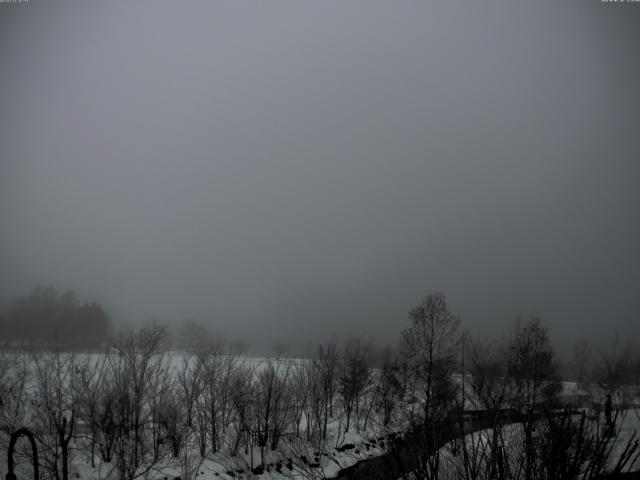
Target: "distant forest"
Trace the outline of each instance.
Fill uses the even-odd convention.
[[[110,333],[110,322],[102,307],[97,302],[80,303],[75,293],[71,289],[60,293],[54,288],[49,286],[38,286],[28,295],[17,298],[0,309],[0,343],[1,347],[52,346],[71,348],[98,348],[107,340]]]

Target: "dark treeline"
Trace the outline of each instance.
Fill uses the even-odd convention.
[[[28,295],[17,298],[0,309],[0,338],[3,348],[29,347],[53,347],[93,349],[100,347],[110,335],[110,321],[100,304],[94,302],[80,303],[75,293],[71,289],[60,293],[55,288],[48,286],[38,286]]]

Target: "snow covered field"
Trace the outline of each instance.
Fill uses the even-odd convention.
[[[346,394],[337,387],[338,370],[333,371],[333,384],[323,390],[327,365],[316,360],[236,356],[215,352],[203,359],[179,352],[168,352],[161,355],[150,355],[146,369],[140,376],[141,395],[139,403],[147,447],[131,478],[160,479],[235,479],[239,478],[290,479],[330,478],[357,462],[385,454],[389,445],[388,435],[406,430],[409,406],[404,399],[396,398],[386,421],[382,405],[384,372],[376,368],[370,371],[349,412]],[[123,477],[118,463],[107,455],[106,442],[110,441],[108,415],[122,415],[116,407],[124,400],[113,393],[133,395],[137,384],[119,384],[114,372],[124,376],[132,367],[120,357],[102,354],[54,355],[4,354],[0,379],[3,390],[2,420],[5,430],[26,426],[35,432],[41,446],[40,461],[60,462],[59,445],[50,433],[60,424],[55,421],[74,413],[75,428],[69,446],[69,478],[105,480]],[[640,426],[640,410],[626,410],[619,420],[620,432],[612,458],[619,458],[627,441]],[[587,387],[563,381],[560,402],[582,408],[591,401],[601,400]],[[441,451],[442,479],[453,478],[461,467],[461,442],[448,443]],[[492,430],[484,430],[467,436],[464,440],[467,450],[480,454],[489,448]],[[517,450],[522,448],[522,428],[519,424],[506,425],[502,432],[504,443]],[[42,388],[60,386],[61,395],[49,392],[46,415],[38,414],[44,400]],[[27,459],[23,455],[17,457],[19,477],[28,479],[31,474]],[[465,394],[465,408],[471,410],[479,408],[470,391]],[[6,451],[8,434],[0,432],[0,446]],[[7,472],[6,455],[0,456],[0,472]],[[454,383],[462,386],[462,377],[456,377]]]
[[[151,479],[176,478],[228,479],[237,478],[320,478],[329,477],[361,460],[385,453],[385,435],[400,428],[396,416],[386,426],[382,424],[370,398],[374,393],[378,371],[373,371],[357,403],[347,431],[343,404],[336,390],[327,405],[318,405],[320,390],[306,381],[303,372],[313,375],[309,359],[280,359],[215,355],[207,360],[217,379],[212,387],[204,375],[199,390],[200,400],[194,401],[193,428],[186,425],[185,393],[181,388],[200,365],[204,372],[206,366],[193,356],[175,351],[151,357],[149,373],[144,377],[148,391],[141,404],[145,414],[145,432],[158,446],[161,455],[149,465],[142,461],[136,472],[137,477]],[[92,430],[89,416],[79,412],[86,407],[82,391],[72,392],[69,387],[78,389],[79,384],[71,377],[86,368],[91,371],[89,380],[96,378],[114,358],[101,354],[61,355],[60,365],[37,365],[37,361],[27,354],[9,354],[4,357],[5,364],[24,374],[20,397],[3,405],[5,427],[15,429],[23,425],[33,430],[42,441],[48,436],[42,429],[49,419],[34,413],[40,405],[44,371],[53,378],[60,374],[60,384],[75,404],[59,398],[58,413],[70,417],[71,407],[76,411],[74,435],[70,442],[69,477],[100,480],[120,477],[116,461],[106,461],[100,452],[108,438],[95,428],[96,447],[90,449]],[[180,454],[171,455],[167,431],[163,430],[162,397],[170,397],[177,406],[174,421],[180,425]],[[270,433],[264,438],[264,446],[254,433],[242,429],[259,429],[263,424],[269,429],[280,429],[276,449],[270,446]],[[59,461],[58,445],[51,437],[39,453],[41,461]],[[234,396],[239,388],[247,388],[247,418],[241,418],[235,410],[244,408]],[[27,458],[17,458],[16,472],[23,478],[31,476]],[[326,435],[318,435],[318,420],[311,417],[326,414]],[[99,397],[110,394],[107,388],[95,391],[98,410],[107,406]],[[6,455],[0,456],[0,471],[7,472]],[[0,436],[0,445],[6,449],[9,436],[3,432]],[[242,385],[233,380],[235,374],[248,376]],[[204,458],[200,454],[200,441],[206,442]],[[203,430],[213,428],[212,418],[218,423],[215,433]],[[3,382],[7,386],[12,379],[4,375]],[[71,359],[73,372],[66,370]],[[90,391],[93,385],[89,383],[82,384]],[[269,401],[269,394],[281,399]],[[212,434],[218,443],[212,448]],[[17,415],[9,417],[11,408]],[[195,426],[202,421],[202,430]],[[207,393],[204,388],[216,389]]]

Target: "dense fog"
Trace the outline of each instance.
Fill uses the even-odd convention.
[[[638,142],[640,11],[635,4],[577,0],[556,2],[324,2],[243,4],[236,2],[52,2],[36,1],[0,4],[0,303],[6,305],[42,286],[75,291],[82,302],[98,302],[115,325],[142,325],[154,318],[163,323],[200,322],[231,339],[240,338],[260,350],[281,341],[292,346],[363,332],[379,343],[393,343],[410,310],[428,291],[442,291],[470,330],[482,334],[509,328],[519,314],[543,317],[559,349],[579,339],[638,338],[640,321],[640,239]]]

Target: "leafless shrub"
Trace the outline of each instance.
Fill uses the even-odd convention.
[[[344,352],[342,358],[341,372],[338,381],[338,388],[342,401],[344,412],[346,418],[345,431],[349,431],[351,418],[354,413],[356,417],[356,431],[360,426],[359,417],[362,410],[366,389],[370,386],[371,380],[371,373],[370,356],[371,350],[370,345],[364,343],[361,339],[353,338],[348,341],[345,345]]]
[[[150,471],[167,456],[169,450],[160,451],[157,447],[157,431],[155,411],[158,405],[157,400],[151,398],[163,384],[162,378],[165,374],[166,361],[161,349],[165,329],[157,325],[135,332],[123,333],[114,339],[112,352],[109,356],[109,370],[107,390],[107,399],[104,410],[103,430],[105,441],[112,442],[111,448],[114,455],[119,478],[123,480],[131,480],[144,475]]]
[[[35,369],[34,416],[41,446],[39,457],[42,463],[42,470],[52,478],[68,480],[69,476],[70,450],[70,442],[73,437],[79,403],[79,390],[77,366],[75,355],[56,351],[52,353],[33,354],[33,362]]]

